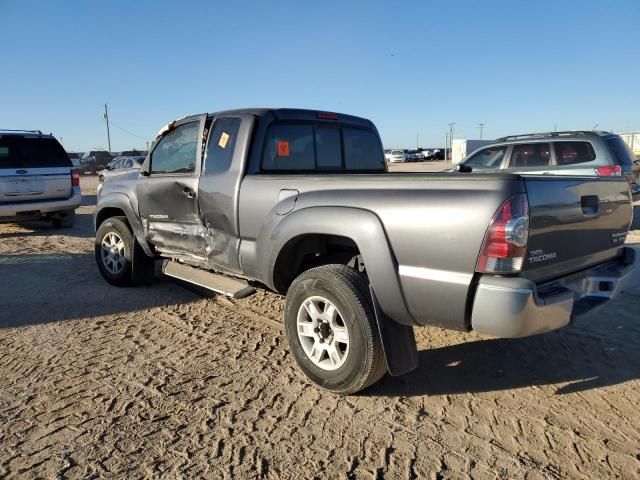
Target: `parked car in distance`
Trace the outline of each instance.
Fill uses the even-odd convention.
[[[494,172],[500,170],[522,173],[560,175],[615,176],[622,176],[626,178],[635,197],[640,195],[639,177],[640,173],[640,162],[636,159],[628,145],[617,134],[601,131],[567,131],[559,132],[537,133],[504,137],[496,140],[489,145],[475,151],[462,161],[456,169],[462,172]]]
[[[108,178],[130,172],[131,171],[139,170],[145,159],[145,156],[127,156],[123,157],[117,157],[102,170],[98,172],[98,176],[97,195],[99,195],[104,183]]]
[[[116,153],[116,157],[136,157],[140,156],[144,157],[147,155],[148,151],[144,150],[139,150],[133,149],[133,150],[118,152]]]
[[[373,384],[385,374],[399,375],[416,368],[418,359],[413,327],[429,325],[502,337],[520,337],[557,330],[583,314],[612,300],[621,291],[633,268],[635,249],[624,245],[631,219],[632,207],[628,186],[621,177],[572,177],[514,174],[470,175],[388,172],[378,132],[371,121],[351,115],[295,109],[242,109],[183,117],[163,128],[141,169],[106,180],[94,213],[96,266],[105,280],[118,286],[152,283],[157,259],[162,261],[164,274],[234,297],[246,296],[254,290],[247,279],[285,295],[284,326],[291,356],[310,380],[334,393],[351,394]]]
[[[387,159],[388,163],[402,163],[406,162],[406,156],[404,150],[396,149],[392,150],[391,150],[389,154]]]
[[[51,221],[55,227],[70,227],[74,224],[75,210],[81,203],[81,197],[78,172],[74,167],[68,155],[54,136],[42,134],[40,131],[0,130],[0,222],[12,222],[24,220],[45,219]]]
[[[436,149],[434,150],[433,150],[429,158],[431,160],[444,160],[444,151],[440,149]]]
[[[81,165],[81,158],[82,158],[80,154],[75,152],[66,152],[69,157],[72,163],[73,167],[79,169]]]
[[[94,174],[103,169],[107,165],[114,159],[114,155],[107,151],[103,150],[93,150],[85,153],[81,161],[81,171],[90,173]]]
[[[408,162],[412,162],[423,161],[424,159],[424,155],[421,151],[417,150],[408,150],[406,154],[406,157]]]

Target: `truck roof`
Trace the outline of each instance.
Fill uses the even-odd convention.
[[[346,114],[319,110],[288,108],[242,108],[207,113],[211,116],[216,116],[246,114],[261,117],[273,116],[275,120],[299,120],[312,121],[323,120],[328,122],[337,121],[343,124],[349,124],[369,128],[375,127],[372,122],[364,118]]]

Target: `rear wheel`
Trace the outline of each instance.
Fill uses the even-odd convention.
[[[364,275],[345,265],[326,265],[308,270],[295,279],[287,293],[285,311],[285,327],[290,349],[297,363],[306,376],[321,387],[339,394],[352,394],[377,382],[386,373],[386,365],[373,309],[367,280]]]

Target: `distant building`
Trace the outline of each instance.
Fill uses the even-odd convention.
[[[453,164],[457,164],[467,156],[476,150],[492,142],[489,140],[479,140],[457,139],[454,138],[451,143],[451,150],[450,157]]]

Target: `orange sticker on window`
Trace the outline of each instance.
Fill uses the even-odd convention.
[[[230,137],[226,132],[222,132],[218,144],[221,148],[225,149],[227,145],[228,141]]]
[[[278,141],[277,144],[277,148],[278,156],[285,157],[289,157],[289,142],[287,141]]]

